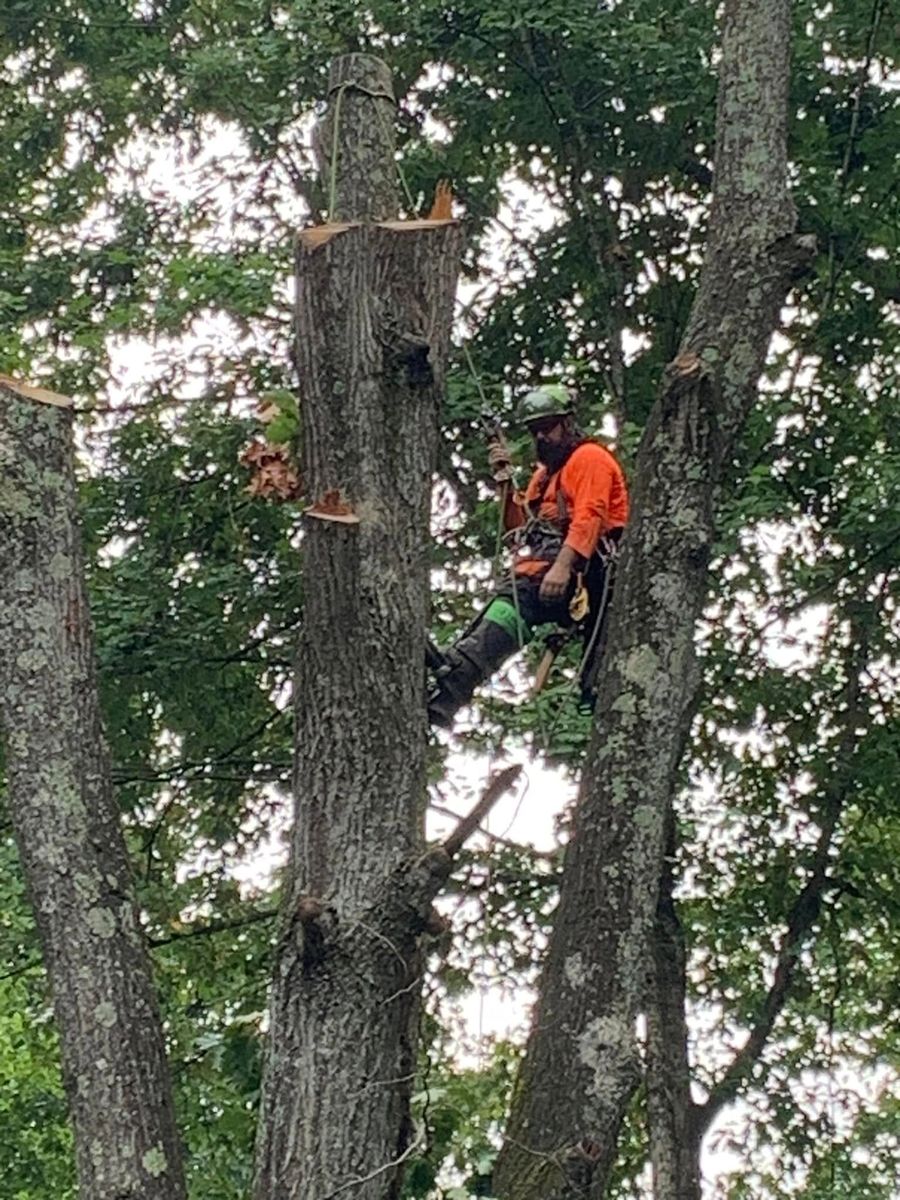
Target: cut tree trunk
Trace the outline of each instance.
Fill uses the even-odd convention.
[[[639,450],[630,523],[614,596],[607,650],[598,670],[595,732],[588,751],[556,918],[531,1034],[494,1180],[494,1192],[504,1200],[564,1200],[605,1195],[623,1116],[641,1075],[635,1028],[638,1015],[647,1009],[652,940],[668,819],[678,764],[687,738],[698,676],[694,651],[695,626],[707,594],[707,565],[713,540],[715,495],[753,402],[773,329],[791,282],[812,255],[809,241],[794,237],[795,214],[787,189],[786,132],[790,20],[790,0],[727,1],[723,11],[714,198],[706,260],[681,351],[668,368]]]
[[[320,145],[337,150],[333,211],[345,222],[301,232],[297,244],[296,356],[303,427],[303,476],[308,498],[303,550],[303,621],[295,684],[295,822],[270,1008],[271,1022],[257,1153],[256,1198],[266,1200],[322,1200],[337,1196],[381,1200],[398,1195],[403,1163],[415,1147],[409,1104],[416,1062],[421,971],[419,944],[429,916],[430,890],[415,881],[424,856],[425,761],[424,656],[429,614],[429,512],[442,390],[463,232],[454,221],[390,222],[395,209],[392,121],[377,117],[392,84],[383,62],[355,54],[338,61],[332,71],[332,107]]]
[[[99,710],[93,647],[76,513],[71,410],[65,399],[0,379],[0,699],[0,722],[5,750],[8,804],[50,980],[61,1045],[64,1083],[74,1130],[81,1200],[180,1200],[185,1194],[164,1045],[147,953],[137,914]]]

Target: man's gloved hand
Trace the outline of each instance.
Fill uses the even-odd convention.
[[[492,442],[487,449],[487,461],[492,470],[501,470],[512,466],[512,457],[510,454],[509,446],[504,442],[503,438],[497,438],[496,442]]]
[[[551,566],[542,579],[539,592],[540,599],[545,602],[551,602],[561,599],[565,594],[571,578],[571,568],[557,561]]]
[[[508,479],[512,464],[510,449],[503,438],[498,438],[491,442],[488,451],[488,461],[493,478],[498,481]]]

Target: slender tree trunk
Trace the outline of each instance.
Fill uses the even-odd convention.
[[[773,326],[792,279],[808,258],[812,247],[793,236],[795,213],[787,191],[786,134],[790,0],[727,1],[724,7],[716,151],[716,185],[706,262],[681,351],[667,370],[638,455],[632,517],[617,582],[608,643],[597,683],[596,729],[588,752],[554,929],[531,1034],[493,1187],[501,1200],[554,1200],[605,1195],[621,1121],[640,1074],[635,1035],[636,1018],[646,1007],[652,941],[667,820],[697,684],[693,632],[707,592],[707,564],[713,537],[714,494],[754,400]]]
[[[330,156],[323,173],[339,220],[369,219],[367,223],[318,227],[299,235],[297,249],[297,358],[304,437],[304,480],[312,506],[305,525],[303,578],[304,614],[295,685],[295,823],[270,1011],[271,1025],[257,1156],[257,1200],[324,1200],[338,1196],[377,1200],[398,1195],[403,1162],[415,1145],[409,1110],[418,1035],[421,937],[434,888],[423,886],[426,728],[423,667],[428,616],[429,509],[442,388],[462,234],[454,221],[395,223],[392,111],[390,74],[379,60],[354,54],[338,60],[332,70],[332,103],[320,144]]]
[[[99,711],[93,648],[76,514],[71,411],[63,399],[0,380],[0,694],[0,715],[6,760],[8,803],[51,983],[61,1042],[64,1082],[74,1129],[81,1200],[180,1200],[185,1194],[162,1032],[144,941],[138,920]]]
[[[667,850],[662,876],[651,950],[651,982],[647,1007],[647,1103],[654,1200],[700,1200],[699,1135],[696,1131],[695,1108],[692,1100],[686,1007],[686,959],[684,939],[674,897],[673,861],[675,850],[675,814],[670,812],[668,821]]]
[[[722,1110],[735,1100],[754,1068],[761,1061],[777,1021],[789,997],[805,946],[813,936],[824,898],[831,883],[830,872],[834,864],[835,844],[843,813],[854,791],[859,775],[857,758],[860,748],[858,731],[867,722],[864,676],[870,665],[871,643],[867,621],[860,618],[866,607],[871,607],[870,619],[877,623],[886,594],[873,601],[865,594],[868,588],[857,579],[859,609],[850,620],[850,634],[843,666],[845,682],[829,711],[842,713],[833,770],[823,781],[817,804],[819,835],[811,855],[800,853],[797,865],[797,878],[805,871],[805,880],[786,914],[785,931],[773,966],[772,981],[744,1042],[709,1093],[704,1103],[695,1107],[693,1115],[694,1137],[698,1147]]]

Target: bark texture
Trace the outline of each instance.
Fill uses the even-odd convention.
[[[419,944],[448,854],[425,855],[424,837],[426,731],[423,668],[429,612],[428,565],[430,492],[462,234],[454,221],[333,226],[299,235],[297,249],[297,361],[304,435],[303,475],[309,498],[324,509],[307,513],[303,569],[304,616],[295,683],[295,824],[270,1012],[271,1026],[257,1159],[257,1200],[328,1200],[336,1196],[381,1200],[398,1195],[403,1162],[415,1145],[409,1110],[418,1030],[420,969]],[[389,138],[379,144],[371,113],[367,130],[372,187],[383,177],[378,167],[393,154]],[[338,161],[359,164],[360,144],[346,150],[341,140]],[[385,196],[362,204],[365,214],[385,215]],[[327,508],[348,507],[351,523],[329,520]],[[339,174],[337,194],[352,197],[358,184],[351,179],[345,191]]]
[[[399,202],[398,181],[395,159],[395,102],[392,76],[389,68],[381,59],[365,54],[348,54],[335,59],[329,71],[328,110],[316,133],[317,158],[322,181],[328,200],[328,217],[331,222],[388,220],[397,216]]]
[[[683,934],[674,899],[673,863],[675,850],[675,814],[670,812],[668,820],[667,853],[663,869],[652,943],[651,985],[647,1005],[647,1040],[646,1053],[647,1099],[654,1200],[700,1200],[699,1134],[695,1118],[696,1110],[692,1100],[686,1010],[686,954]]]
[[[62,1050],[63,1077],[74,1127],[81,1200],[180,1200],[185,1194],[163,1039],[146,949],[138,920],[99,711],[91,626],[85,590],[74,480],[71,411],[56,403],[42,403],[0,381],[0,699],[0,720],[6,757],[8,804],[51,982]]]
[[[493,1185],[501,1200],[555,1200],[603,1196],[615,1156],[620,1122],[642,1073],[635,1038],[636,1016],[647,1008],[651,974],[651,946],[669,811],[697,684],[693,631],[705,598],[717,486],[754,400],[772,330],[792,279],[809,258],[811,246],[793,236],[796,216],[787,190],[786,135],[790,0],[726,1],[723,12],[714,199],[706,261],[681,352],[669,367],[639,450],[631,520],[617,582],[606,654],[599,668],[596,726],[587,757],[555,924],[531,1035]]]

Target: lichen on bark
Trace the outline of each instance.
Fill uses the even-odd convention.
[[[185,1193],[162,1034],[147,954],[135,916],[128,864],[101,723],[77,515],[71,411],[56,400],[46,403],[0,380],[0,559],[10,566],[0,574],[0,733],[4,742],[8,806],[52,988],[62,1052],[63,1075],[74,1131],[81,1200],[183,1200]]]
[[[698,677],[693,634],[707,590],[706,570],[714,535],[716,489],[754,400],[776,316],[808,248],[793,236],[794,212],[787,188],[786,134],[790,0],[726,1],[723,9],[715,188],[706,258],[680,353],[667,369],[639,449],[630,522],[617,578],[606,650],[597,676],[595,729],[585,762],[559,903],[530,1038],[493,1181],[500,1200],[602,1200],[615,1158],[619,1125],[642,1072],[636,1039],[637,1017],[649,1007],[652,938],[664,855],[666,823],[690,722]],[[591,987],[573,987],[570,963],[577,949]],[[594,1148],[589,1160],[569,1151],[587,1141]]]
[[[308,496],[315,503],[336,492],[356,519],[353,525],[308,518],[304,541],[304,618],[295,679],[294,827],[270,1006],[270,1027],[258,1138],[255,1189],[257,1200],[351,1195],[357,1200],[390,1200],[399,1195],[403,1165],[416,1139],[409,1111],[416,1061],[421,974],[420,941],[432,899],[418,881],[423,874],[426,734],[422,672],[429,615],[428,564],[430,492],[462,234],[450,221],[408,228],[372,223],[397,214],[390,79],[383,62],[351,54],[332,69],[331,109],[318,145],[325,158],[324,184],[333,186],[336,217],[354,223],[318,237],[297,236],[296,352],[304,438],[302,473]]]

